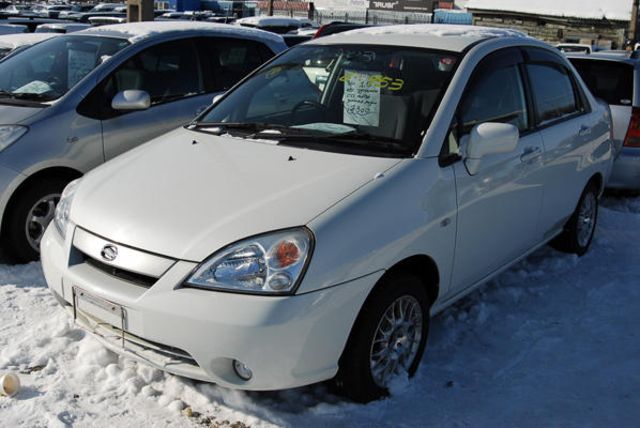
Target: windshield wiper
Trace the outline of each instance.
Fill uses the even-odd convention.
[[[56,98],[49,95],[40,94],[34,93],[19,93],[11,92],[4,90],[0,90],[0,97],[15,99],[27,100],[38,101],[50,101]]]
[[[245,123],[223,122],[195,122],[186,126],[187,129],[196,130],[208,130],[206,131],[220,135],[234,130],[241,131],[245,131],[253,136],[257,133],[270,129],[279,130],[287,128],[282,125],[254,122]]]
[[[392,138],[357,132],[355,133],[329,134],[310,134],[301,130],[293,130],[287,127],[287,132],[274,133],[268,132],[261,132],[251,135],[251,138],[279,140],[279,144],[304,146],[309,144],[318,144],[341,145],[347,144],[366,149],[371,149],[376,152],[383,151],[393,152],[395,154],[407,155],[412,153],[412,149],[403,142]]]

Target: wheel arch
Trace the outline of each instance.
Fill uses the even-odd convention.
[[[7,213],[15,203],[17,198],[23,191],[36,183],[53,178],[63,178],[71,181],[84,175],[79,171],[73,168],[67,167],[59,167],[49,167],[38,171],[28,176],[14,189],[5,206],[1,214],[0,229],[0,236],[4,233],[6,220],[7,222]]]
[[[600,172],[597,172],[592,175],[586,185],[585,188],[591,185],[593,185],[597,186],[598,191],[598,195],[600,198],[604,192],[605,188],[603,176]]]

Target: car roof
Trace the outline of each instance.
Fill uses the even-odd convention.
[[[637,67],[639,63],[637,59],[630,57],[630,53],[626,52],[595,52],[591,54],[566,53],[567,58],[572,59],[598,60],[602,61],[606,61],[619,62],[629,64]]]
[[[306,44],[367,44],[415,47],[461,52],[475,43],[492,38],[500,37],[521,38],[532,39],[524,33],[514,30],[475,26],[440,24],[411,24],[409,25],[375,26],[353,30],[316,39]]]
[[[16,34],[12,34],[4,35],[0,38],[0,47],[9,47],[12,49],[14,49],[21,46],[34,44],[47,39],[55,37],[61,35],[57,33],[20,33]]]
[[[301,19],[284,16],[254,16],[250,17],[242,18],[236,20],[234,24],[237,25],[254,25],[259,27],[278,26],[298,25],[302,22],[310,21],[307,19]]]
[[[153,37],[190,33],[194,35],[210,33],[232,35],[247,38],[264,40],[266,42],[284,44],[283,40],[279,35],[256,29],[239,27],[208,22],[180,21],[151,21],[144,22],[117,24],[90,28],[70,34],[73,36],[86,35],[95,35],[116,38],[126,39],[131,43],[135,43]]]

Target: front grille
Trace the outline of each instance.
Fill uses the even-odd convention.
[[[107,274],[143,287],[149,288],[157,282],[158,278],[121,269],[107,264],[93,258],[79,251],[82,255],[85,263]]]

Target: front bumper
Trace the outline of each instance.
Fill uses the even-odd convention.
[[[636,190],[640,189],[640,148],[628,147],[623,147],[622,151],[615,161],[613,167],[612,173],[607,184],[607,188],[622,189]]]
[[[281,297],[246,295],[179,287],[195,266],[192,262],[176,261],[152,286],[145,288],[108,274],[85,263],[74,261],[74,248],[69,238],[65,242],[54,227],[49,227],[44,236],[41,249],[43,269],[49,288],[70,313],[76,312],[76,323],[93,334],[114,352],[131,357],[171,373],[200,380],[213,382],[227,387],[251,390],[271,390],[295,387],[330,379],[337,373],[339,359],[356,317],[369,292],[382,273],[374,274],[337,286],[306,294]],[[74,302],[74,287],[123,307],[127,315],[121,329],[117,322],[106,324],[94,313],[84,313]],[[248,381],[242,380],[233,369],[233,359],[240,361],[252,370],[254,376]]]

